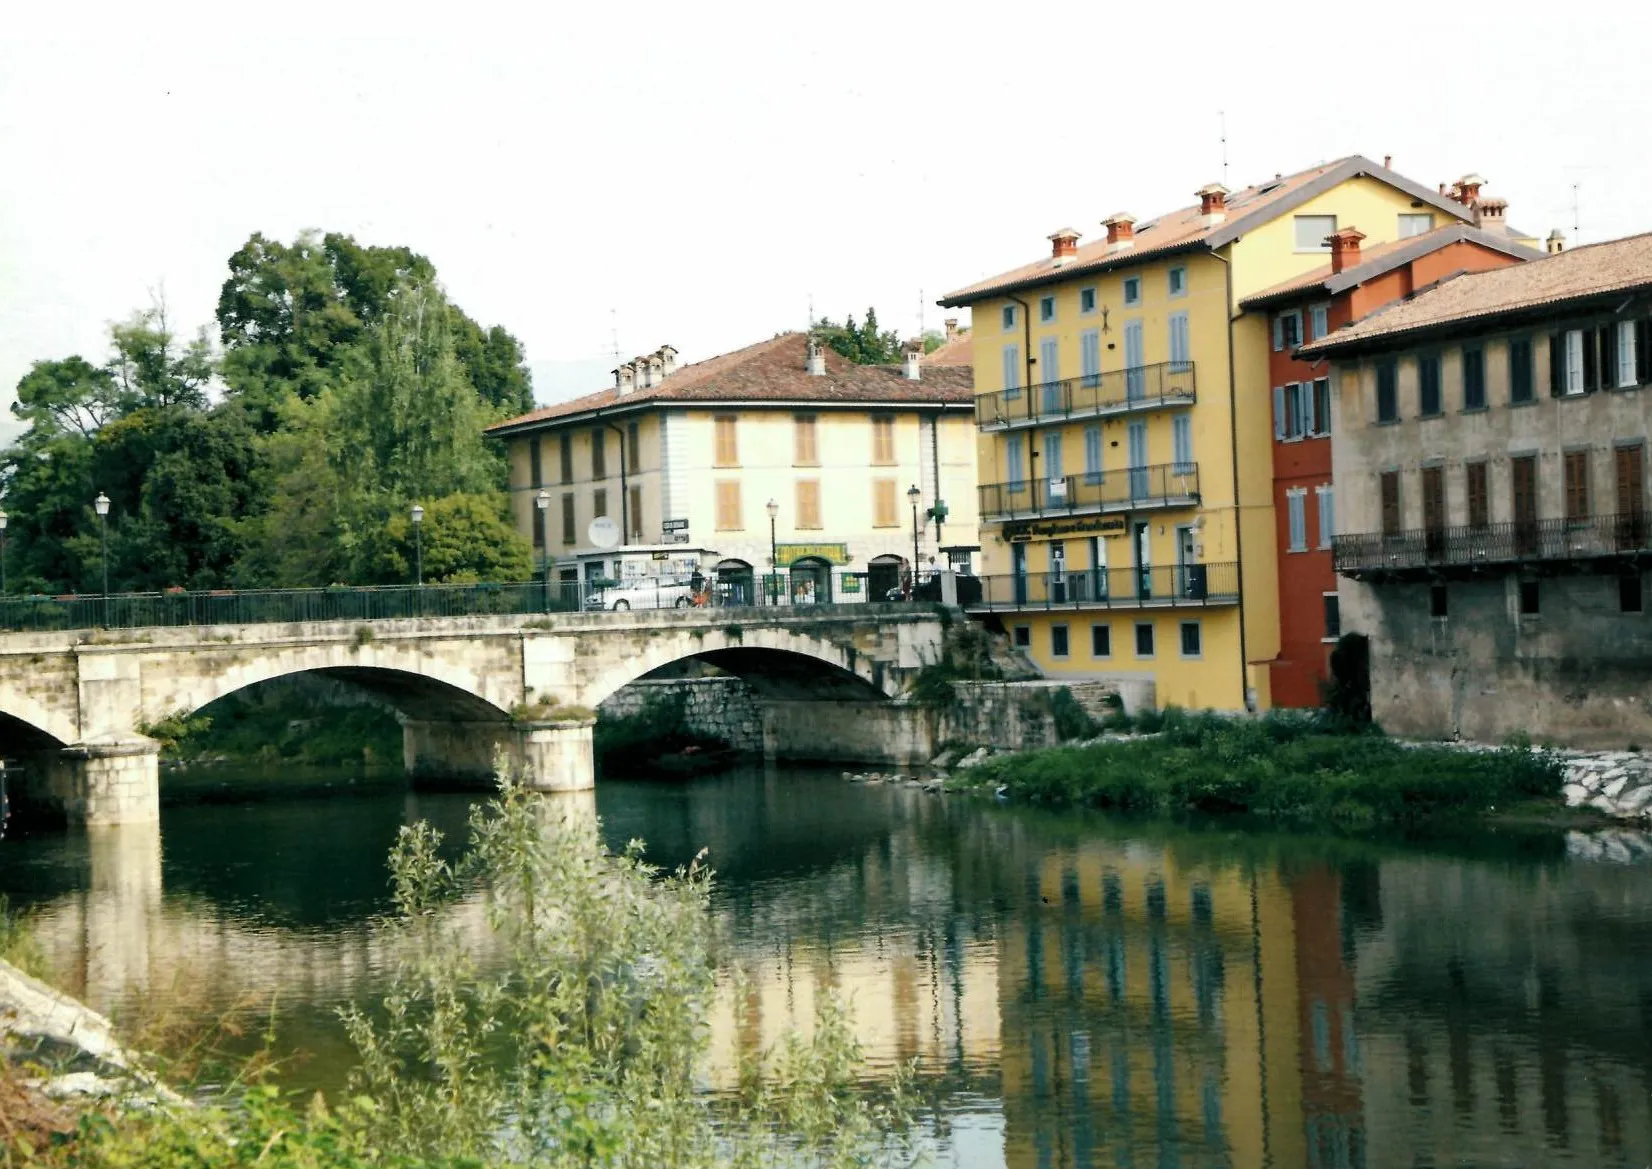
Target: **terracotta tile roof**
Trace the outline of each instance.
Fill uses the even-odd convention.
[[[973,331],[965,331],[944,343],[932,352],[925,355],[922,360],[925,367],[936,366],[956,366],[973,367]]]
[[[1506,233],[1492,233],[1461,223],[1437,228],[1422,234],[1361,249],[1360,263],[1335,274],[1328,264],[1243,298],[1240,302],[1241,309],[1251,309],[1313,291],[1334,294],[1356,286],[1448,245],[1459,242],[1470,242],[1525,260],[1541,258],[1543,253],[1526,246]]]
[[[1305,356],[1334,354],[1349,347],[1469,321],[1574,302],[1618,292],[1652,286],[1652,233],[1572,249],[1509,267],[1457,276],[1380,310],[1299,350]]]
[[[1131,265],[1161,255],[1199,247],[1216,249],[1350,178],[1368,174],[1461,221],[1470,217],[1469,208],[1357,154],[1246,188],[1227,197],[1224,221],[1208,227],[1198,204],[1189,205],[1134,227],[1134,246],[1120,251],[1111,251],[1104,237],[1078,248],[1076,256],[1057,266],[1049,256],[951,292],[939,301],[942,306],[960,306],[1019,288],[1069,279],[1075,274]]]
[[[825,375],[813,376],[807,370],[807,338],[803,333],[793,332],[681,368],[656,385],[622,395],[612,387],[524,414],[486,428],[491,433],[507,433],[609,408],[628,409],[654,403],[718,402],[731,403],[795,402],[891,405],[969,406],[973,405],[973,373],[969,367],[948,365],[924,369],[920,380],[905,379],[899,366],[857,366],[829,348],[825,349]]]

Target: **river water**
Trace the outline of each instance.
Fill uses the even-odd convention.
[[[714,902],[734,954],[754,979],[742,1001],[723,1000],[711,1020],[715,1076],[724,1078],[737,1048],[772,1043],[829,987],[849,995],[874,1074],[913,1058],[944,1119],[934,1162],[968,1167],[1123,1166],[1645,1166],[1652,1158],[1652,871],[1618,848],[1597,860],[1577,837],[1482,832],[1471,839],[1351,840],[1044,813],[843,781],[833,773],[743,771],[683,785],[607,782],[574,802],[599,815],[611,844],[642,836],[656,862],[675,866],[706,846],[720,875]],[[400,824],[423,817],[460,839],[471,796],[380,793],[166,808],[160,830],[13,833],[0,843],[0,893],[38,914],[38,933],[63,983],[120,1017],[274,1008],[277,1050],[301,1052],[280,1073],[295,1087],[339,1088],[350,1060],[333,1011],[379,986],[389,960],[372,919],[387,909],[385,855]]]

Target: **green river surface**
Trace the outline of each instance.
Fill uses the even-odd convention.
[[[738,1048],[773,1043],[829,987],[849,996],[873,1075],[913,1058],[941,1116],[933,1164],[991,1166],[1645,1166],[1652,1158],[1652,868],[1635,838],[1490,831],[1416,839],[1355,839],[1041,812],[893,787],[845,783],[838,772],[750,769],[684,784],[602,781],[594,793],[562,798],[581,815],[598,814],[611,845],[643,837],[654,861],[676,866],[705,846],[719,875],[714,901],[733,954],[754,979],[746,997],[721,999],[711,1019],[712,1082],[724,1082]],[[340,785],[330,794],[166,806],[160,827],[86,833],[13,826],[0,845],[0,893],[31,912],[60,983],[120,1020],[183,1010],[203,1019],[239,1004],[275,1014],[277,1051],[298,1053],[279,1073],[293,1088],[338,1090],[350,1063],[335,1012],[341,1003],[373,997],[392,961],[374,918],[388,910],[386,854],[400,825],[425,817],[459,841],[473,796]],[[478,905],[461,900],[451,912],[481,925]]]

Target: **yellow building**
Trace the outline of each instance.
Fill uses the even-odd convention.
[[[787,578],[777,592],[796,601],[876,600],[900,585],[915,548],[926,571],[945,546],[974,545],[977,533],[972,377],[969,367],[926,367],[911,353],[902,367],[856,365],[797,332],[678,369],[670,346],[618,368],[614,387],[530,413],[489,428],[508,444],[513,515],[540,562],[566,581],[651,573],[680,574],[685,566],[668,550],[677,545],[736,601],[751,601],[773,557]],[[608,550],[592,539],[592,521],[603,517],[617,522],[622,544]],[[627,549],[658,549],[659,560]]]
[[[1072,228],[1054,232],[1049,256],[949,293],[940,304],[971,309],[977,412],[984,590],[980,608],[1001,615],[1013,638],[1046,673],[1151,679],[1158,704],[1232,709],[1270,706],[1268,662],[1280,651],[1269,354],[1314,337],[1287,336],[1291,322],[1238,311],[1241,298],[1326,263],[1331,232],[1354,225],[1376,244],[1473,218],[1470,207],[1357,155],[1232,193],[1214,183],[1197,191],[1198,203],[1142,223],[1124,212],[1105,219],[1106,238],[1083,246]]]

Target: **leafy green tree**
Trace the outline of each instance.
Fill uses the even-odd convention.
[[[423,579],[429,583],[513,582],[533,579],[532,550],[510,521],[503,493],[455,494],[426,502],[421,534]],[[390,517],[364,544],[364,580],[380,583],[406,583],[415,575],[415,539],[409,505]]]
[[[108,369],[116,384],[123,409],[181,406],[199,410],[207,406],[206,388],[216,371],[216,361],[204,327],[188,344],[180,345],[169,327],[164,302],[158,302],[149,309],[134,314],[131,318],[110,328],[113,353]]]
[[[932,353],[947,343],[946,335],[942,331],[936,330],[926,330],[922,335],[923,351],[926,355]]]
[[[858,325],[851,314],[842,325],[835,324],[828,317],[815,323],[814,332],[835,351],[857,364],[895,364],[902,360],[902,349],[899,335],[892,331],[880,331],[875,310],[869,307],[863,324]]]
[[[63,433],[88,438],[108,420],[122,411],[123,400],[114,378],[108,369],[94,366],[77,355],[65,359],[36,361],[16,387],[16,400],[10,405],[13,415],[41,434]]]

